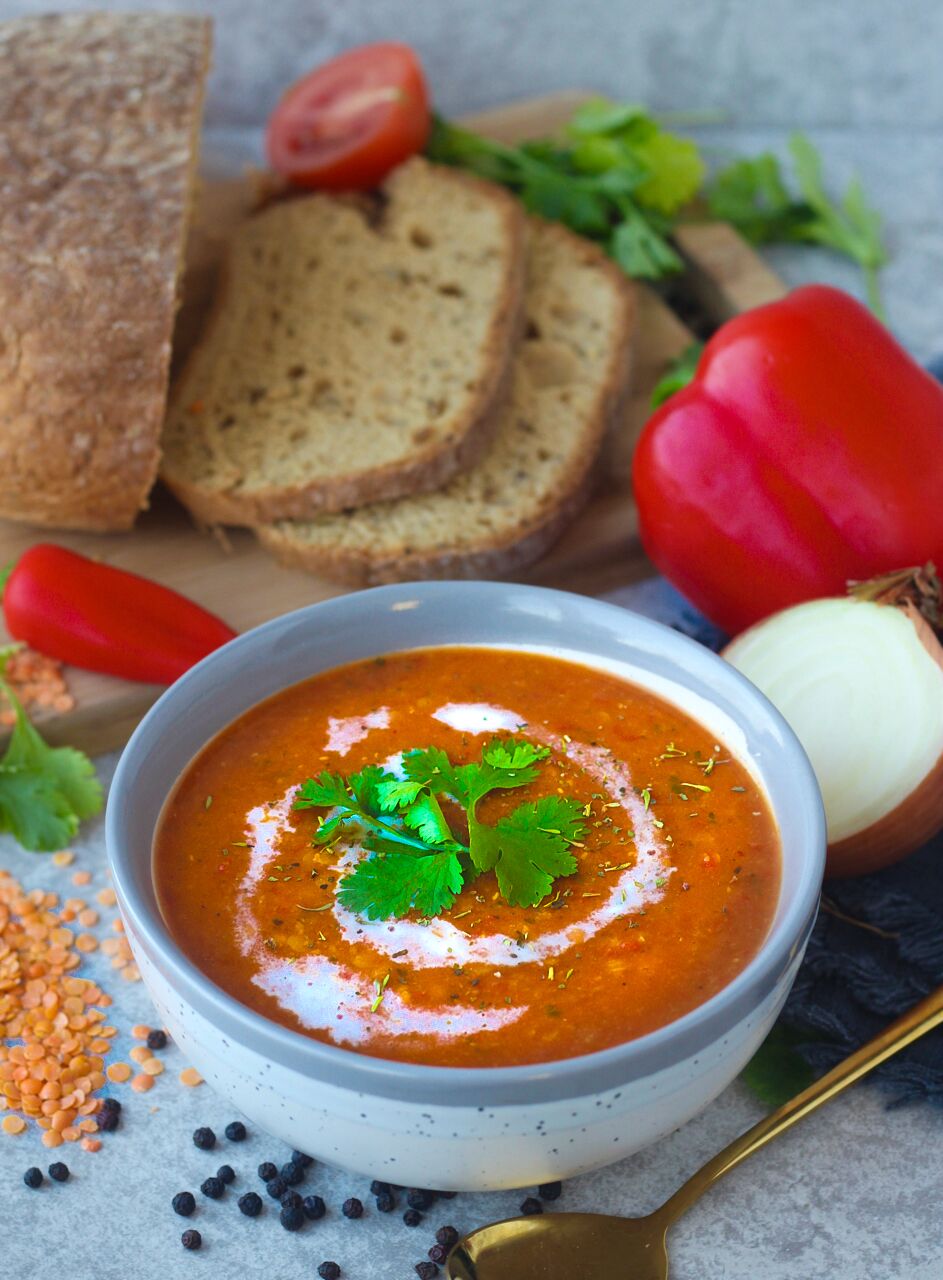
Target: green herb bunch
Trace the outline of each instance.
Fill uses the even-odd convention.
[[[696,144],[665,129],[644,107],[595,99],[578,107],[559,139],[538,139],[514,146],[499,143],[436,117],[426,152],[432,160],[465,168],[515,191],[529,210],[601,243],[629,276],[656,281],[681,271],[685,264],[670,240],[676,224],[704,214],[729,222],[753,243],[796,242],[819,244],[849,257],[863,268],[869,305],[883,318],[876,273],[886,260],[879,215],[868,205],[859,182],[852,181],[839,205],[830,199],[823,185],[821,157],[805,135],[794,133],[789,145],[798,191],[791,194],[777,158],[770,153],[736,161],[708,181],[706,164]]]
[[[533,907],[548,895],[555,878],[574,873],[578,866],[571,848],[585,832],[580,805],[574,800],[550,794],[522,804],[491,826],[479,821],[476,806],[493,791],[519,788],[535,781],[549,750],[521,738],[492,739],[482,750],[480,761],[456,766],[439,747],[411,751],[404,756],[402,778],[373,765],[347,777],[327,772],[304,782],[294,807],[330,809],[313,836],[315,845],[328,845],[351,833],[369,853],[341,882],[337,897],[350,910],[374,920],[401,917],[413,910],[428,918],[449,910],[465,883],[483,872],[494,871],[501,896],[512,905]],[[439,798],[447,797],[464,810],[469,842],[457,839],[444,813]]]

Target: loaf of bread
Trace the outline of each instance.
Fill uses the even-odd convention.
[[[530,225],[525,300],[526,328],[514,362],[511,397],[499,420],[495,440],[484,458],[434,493],[371,505],[346,514],[321,516],[307,522],[277,522],[258,529],[260,539],[283,563],[352,584],[366,585],[423,577],[497,576],[518,569],[541,556],[570,521],[589,491],[593,467],[607,428],[623,404],[628,387],[635,309],[632,288],[623,273],[593,245],[559,226],[532,219]]]
[[[435,489],[479,455],[488,443],[505,392],[511,352],[519,330],[523,289],[523,215],[517,202],[497,187],[417,158],[398,168],[375,201],[314,195],[284,200],[251,217],[235,234],[212,315],[176,386],[164,434],[162,477],[200,522],[244,525],[349,508],[385,498]]]
[[[129,528],[146,501],[157,472],[160,430],[165,408],[173,319],[194,178],[204,82],[209,60],[211,29],[208,20],[180,15],[87,13],[26,18],[0,24],[0,516],[55,527],[102,530]]]

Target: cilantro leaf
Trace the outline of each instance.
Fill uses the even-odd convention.
[[[741,1079],[761,1101],[772,1107],[778,1107],[806,1088],[814,1080],[814,1072],[795,1047],[805,1039],[800,1033],[779,1021],[773,1028],[763,1043],[741,1073]]]
[[[650,398],[650,405],[653,410],[658,408],[673,395],[687,385],[693,380],[704,347],[703,343],[695,342],[688,345],[671,363],[668,369],[653,388]]]
[[[452,765],[447,755],[442,749],[433,747],[409,752],[403,757],[403,768],[408,778],[425,786],[436,792],[445,792],[455,797],[460,803],[464,803],[465,786],[459,769]]]
[[[393,850],[375,852],[374,856],[360,862],[352,873],[343,879],[337,897],[347,909],[373,920],[404,916],[412,909],[426,917],[432,917],[440,914],[451,906],[462,887],[463,879],[459,858],[453,850],[418,856]]]
[[[380,809],[384,812],[391,813],[412,803],[417,799],[425,784],[409,778],[402,779],[391,776],[387,776],[378,783],[376,790]]]
[[[548,795],[534,802],[522,804],[510,814],[500,819],[493,828],[479,828],[478,853],[495,872],[501,894],[512,905],[535,906],[548,894],[555,877],[572,874],[577,868],[577,862],[569,846],[585,832],[579,805],[575,801]]]
[[[430,846],[453,841],[452,833],[436,798],[427,790],[403,812],[403,819],[406,825],[417,832],[421,839]]]
[[[862,267],[869,305],[878,317],[884,319],[878,284],[878,271],[886,260],[879,213],[868,205],[859,180],[852,180],[839,206],[832,201],[824,188],[821,155],[807,137],[797,132],[790,137],[789,148],[799,192],[797,197],[789,193],[777,158],[768,152],[754,159],[737,161],[716,175],[708,198],[711,214],[731,223],[752,243],[780,241],[813,243],[830,248],[852,259]]]
[[[627,274],[635,278],[656,280],[683,270],[683,261],[653,221],[644,217],[639,211],[626,204],[623,208],[624,219],[613,230],[608,247],[611,255]]]
[[[103,805],[102,790],[91,761],[84,753],[69,747],[50,748],[30,722],[19,700],[3,677],[7,653],[0,653],[0,688],[14,711],[15,723],[7,749],[0,761],[0,832],[9,832],[27,849],[46,852],[61,849],[75,836],[81,821],[98,813]]]
[[[648,175],[635,191],[636,200],[642,205],[668,215],[676,213],[680,208],[694,199],[704,182],[706,167],[695,143],[659,129],[648,138],[634,144],[634,158],[647,170]]]
[[[324,771],[316,779],[310,778],[303,783],[299,793],[294,802],[293,808],[300,809],[316,807],[326,807],[331,808],[348,804],[351,798],[344,777]]]

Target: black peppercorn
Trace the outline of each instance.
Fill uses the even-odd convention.
[[[122,1107],[121,1102],[116,1098],[108,1096],[103,1099],[101,1108],[102,1112],[112,1112],[116,1114],[120,1114]]]
[[[233,1121],[226,1126],[225,1133],[227,1140],[235,1142],[239,1142],[245,1140],[247,1133],[245,1125],[240,1121]]]
[[[208,1197],[214,1199],[219,1199],[224,1195],[225,1189],[225,1184],[219,1177],[211,1176],[204,1180],[200,1188],[202,1193]]]
[[[173,1198],[172,1205],[174,1212],[181,1216],[190,1217],[195,1210],[196,1204],[194,1196],[188,1191],[184,1191],[176,1194]]]
[[[160,1029],[156,1029],[150,1031],[146,1039],[147,1048],[153,1051],[163,1049],[167,1046],[168,1038],[165,1032]]]
[[[359,1219],[363,1214],[363,1204],[357,1197],[350,1197],[342,1204],[342,1215],[349,1219]]]
[[[232,1183],[236,1177],[235,1172],[230,1165],[226,1164],[218,1168],[216,1176],[220,1181],[227,1185]]]
[[[437,1243],[451,1249],[457,1242],[460,1237],[458,1232],[451,1224],[438,1229],[435,1236]]]
[[[392,1192],[386,1191],[376,1195],[376,1207],[379,1212],[384,1213],[390,1212],[396,1207],[396,1202]]]
[[[391,1184],[383,1181],[373,1180],[370,1187],[371,1193],[376,1196],[393,1191],[392,1190]]]
[[[304,1223],[305,1216],[301,1208],[288,1206],[281,1209],[279,1217],[282,1226],[287,1230],[292,1231],[296,1231],[301,1228]]]
[[[423,1261],[415,1264],[415,1271],[420,1280],[431,1280],[439,1274],[439,1268],[433,1261]]]
[[[269,1196],[279,1201],[287,1189],[287,1185],[280,1176],[275,1176],[267,1181],[266,1186],[266,1190]]]
[[[263,1182],[268,1182],[276,1177],[278,1173],[277,1167],[271,1162],[263,1162],[258,1167],[258,1175]]]
[[[113,1132],[119,1127],[120,1119],[120,1113],[116,1110],[105,1110],[100,1113],[97,1121],[100,1130],[104,1132]]]
[[[418,1226],[423,1221],[423,1215],[417,1209],[409,1208],[403,1215],[403,1221],[407,1226],[412,1227]]]
[[[194,1229],[189,1229],[184,1231],[181,1237],[181,1242],[184,1248],[190,1250],[196,1250],[200,1248],[202,1244],[202,1238],[200,1232]]]
[[[67,1166],[61,1162],[55,1162],[49,1166],[48,1171],[49,1177],[58,1182],[64,1182],[68,1180],[70,1176],[70,1172]]]
[[[558,1181],[548,1183],[538,1186],[538,1196],[545,1201],[555,1201],[560,1197],[562,1190],[562,1183]]]
[[[305,1175],[303,1167],[291,1161],[283,1165],[279,1171],[281,1179],[289,1186],[298,1186],[303,1180]]]
[[[443,1245],[437,1243],[430,1247],[428,1251],[428,1256],[430,1260],[438,1264],[445,1262],[450,1250]]]
[[[207,1127],[201,1127],[196,1129],[193,1135],[193,1141],[195,1146],[202,1150],[210,1150],[216,1145],[216,1136],[212,1129]]]
[[[311,1195],[304,1198],[302,1202],[302,1207],[305,1214],[309,1219],[314,1220],[320,1219],[325,1215],[326,1209],[325,1203],[321,1196],[317,1195]]]
[[[25,1185],[32,1189],[37,1189],[42,1185],[44,1178],[40,1169],[36,1167],[30,1167],[24,1172],[23,1179]]]
[[[303,1200],[299,1193],[290,1189],[285,1191],[280,1200],[281,1207],[297,1208],[301,1209],[303,1205]]]
[[[310,1167],[314,1162],[313,1158],[297,1150],[293,1150],[291,1156],[291,1162],[299,1166],[303,1169]]]
[[[253,1217],[258,1216],[261,1211],[263,1206],[263,1202],[260,1196],[254,1192],[248,1192],[239,1198],[238,1203],[239,1210],[246,1216]]]
[[[409,1188],[407,1191],[407,1203],[411,1208],[419,1210],[425,1210],[431,1207],[434,1201],[434,1197],[433,1193],[427,1190],[415,1188]]]
[[[529,1215],[538,1214],[543,1212],[543,1206],[539,1200],[533,1197],[527,1197],[520,1205],[520,1212],[524,1215]]]
[[[318,1266],[317,1273],[321,1280],[338,1280],[342,1273],[339,1265],[333,1261],[324,1261]]]

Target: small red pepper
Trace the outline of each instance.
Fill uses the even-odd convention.
[[[9,572],[3,589],[3,613],[10,636],[51,657],[79,667],[137,681],[169,685],[202,658],[234,637],[236,633],[225,623],[185,597],[153,581],[97,561],[53,544],[37,544],[24,553]]]
[[[692,382],[668,400],[644,427],[633,461],[633,480],[643,542],[649,557],[671,582],[713,621],[732,634],[787,605],[844,592],[848,580],[865,580],[907,564],[943,563],[943,389],[863,306],[834,287],[808,286],[729,321],[707,344]]]

